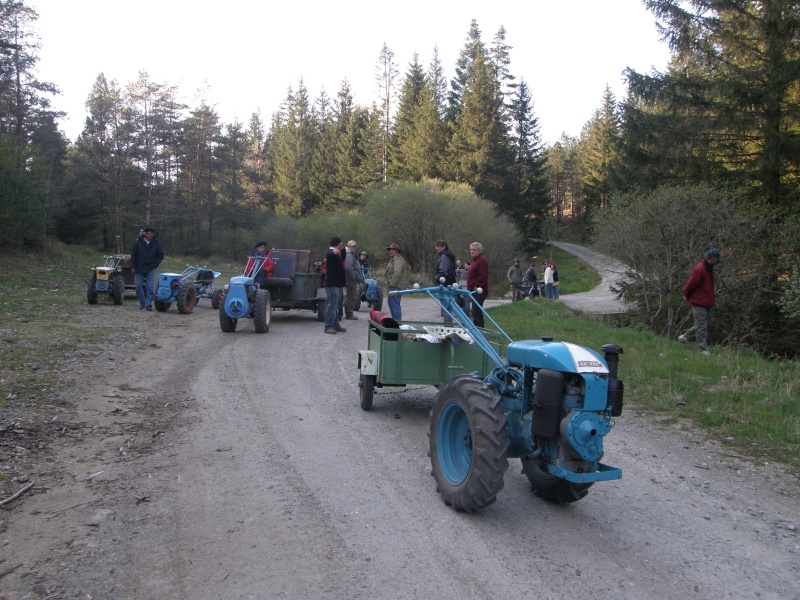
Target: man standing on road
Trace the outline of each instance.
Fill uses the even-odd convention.
[[[546,299],[553,299],[553,284],[554,282],[552,265],[548,264],[544,271],[545,295]]]
[[[354,315],[354,310],[359,284],[364,282],[364,274],[358,259],[356,257],[356,241],[350,240],[347,245],[344,265],[346,277],[345,296],[345,320],[358,320],[358,317]]]
[[[472,292],[475,292],[472,297],[472,313],[473,323],[479,327],[484,327],[484,319],[482,309],[485,300],[488,295],[488,282],[489,272],[488,263],[483,254],[483,248],[481,242],[475,242],[470,245],[469,251],[471,258],[467,279],[467,289]],[[479,287],[482,291],[480,293],[476,292]]]
[[[684,288],[684,297],[692,307],[694,326],[678,337],[678,341],[687,345],[697,340],[699,350],[705,355],[710,355],[707,341],[708,331],[712,324],[713,316],[713,309],[715,305],[715,293],[713,268],[719,261],[721,257],[720,252],[715,249],[710,249],[705,254],[703,259],[694,267]]]
[[[523,280],[523,272],[518,258],[515,258],[512,265],[507,272],[507,279],[511,285],[512,301],[520,300],[520,285]]]
[[[339,309],[342,298],[342,289],[346,284],[346,280],[344,264],[342,259],[343,245],[340,238],[335,236],[330,241],[330,247],[326,256],[325,265],[326,272],[325,279],[325,286],[327,302],[324,328],[325,334],[333,334],[346,332],[345,328],[340,326],[339,315]]]
[[[385,274],[388,291],[387,297],[392,319],[399,323],[402,319],[402,313],[400,303],[400,296],[391,294],[392,291],[399,291],[404,278],[404,273],[406,268],[406,264],[401,254],[400,246],[396,243],[392,243],[387,248],[390,258]]]
[[[137,239],[131,252],[130,262],[131,272],[135,274],[135,286],[141,309],[152,311],[152,306],[154,294],[155,271],[163,260],[164,254],[160,243],[155,237],[155,229],[147,225],[143,230],[142,235]]]
[[[437,266],[437,270],[435,280],[435,285],[451,286],[456,282],[455,261],[455,256],[451,251],[446,241],[442,240],[435,241],[435,250],[439,256]],[[441,311],[443,322],[452,324],[453,320],[448,312],[443,309]]]

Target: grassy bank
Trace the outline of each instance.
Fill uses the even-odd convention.
[[[538,339],[542,336],[575,343],[597,350],[604,344],[614,343],[625,349],[620,361],[619,377],[624,381],[626,403],[652,414],[658,421],[668,423],[681,422],[701,427],[720,440],[734,453],[750,456],[763,460],[784,462],[800,467],[800,363],[782,363],[767,361],[750,351],[737,353],[713,346],[711,357],[702,356],[697,350],[643,331],[615,327],[603,321],[581,316],[560,303],[539,301],[505,305],[491,310],[492,316],[514,340]]]

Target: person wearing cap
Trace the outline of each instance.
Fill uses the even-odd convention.
[[[701,352],[705,355],[710,355],[707,339],[708,331],[712,324],[713,316],[713,309],[715,305],[715,291],[713,269],[722,257],[717,249],[710,249],[704,255],[703,259],[694,267],[684,288],[684,297],[691,305],[694,322],[694,326],[677,338],[681,343],[688,344],[696,341]]]
[[[390,260],[385,272],[385,277],[387,284],[388,292],[387,296],[391,317],[399,323],[402,319],[402,313],[400,304],[401,296],[391,294],[392,291],[399,291],[404,278],[404,274],[406,269],[406,263],[401,254],[400,246],[396,243],[392,243],[386,248],[389,254]]]
[[[365,279],[367,278],[369,272],[369,268],[367,260],[368,260],[368,255],[366,251],[361,251],[358,258],[358,261],[364,275]]]
[[[342,297],[342,289],[346,284],[345,270],[342,258],[343,245],[339,236],[333,236],[330,241],[330,247],[326,255],[325,264],[326,273],[325,280],[325,288],[327,301],[324,330],[328,334],[346,333],[346,328],[340,326],[339,313]]]
[[[130,260],[131,272],[135,274],[135,284],[137,296],[139,300],[140,308],[152,311],[152,307],[154,295],[155,271],[163,260],[164,254],[159,240],[155,238],[155,229],[149,226],[143,228],[142,233],[135,243],[131,252]]]
[[[255,283],[264,288],[266,284],[266,278],[271,277],[274,272],[274,260],[270,257],[273,252],[267,253],[267,245],[266,241],[260,240],[256,242],[253,250],[249,256],[245,272],[249,273],[254,266],[257,259],[264,259],[257,273],[252,274]]]
[[[435,250],[438,255],[437,270],[434,285],[439,285],[452,286],[456,281],[455,263],[456,259],[445,240],[439,240],[435,242]],[[451,323],[453,320],[448,311],[442,308],[441,312],[444,323]]]
[[[346,277],[345,296],[344,308],[346,320],[358,320],[358,317],[354,315],[354,310],[359,284],[363,283],[365,279],[363,271],[355,253],[357,244],[355,240],[351,240],[347,243],[344,264]]]
[[[522,283],[524,276],[523,271],[518,258],[514,258],[512,266],[509,269],[507,273],[507,279],[511,285],[512,301],[522,299],[520,296],[520,284]]]

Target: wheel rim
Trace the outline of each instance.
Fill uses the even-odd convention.
[[[472,461],[472,439],[470,423],[467,413],[459,403],[451,402],[443,411],[439,421],[437,435],[437,449],[442,473],[451,485],[457,486],[463,483],[469,473]]]

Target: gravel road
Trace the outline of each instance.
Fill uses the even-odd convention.
[[[611,288],[626,270],[625,265],[614,259],[603,255],[583,246],[569,243],[553,242],[554,246],[558,247],[580,258],[588,263],[600,274],[602,279],[600,284],[592,290],[587,292],[560,296],[561,301],[571,308],[585,312],[597,314],[616,314],[625,312],[626,308],[624,303],[616,297]]]
[[[533,495],[515,459],[496,503],[478,515],[458,513],[439,501],[427,456],[429,416],[436,389],[424,387],[376,391],[373,411],[363,412],[358,403],[356,352],[366,345],[367,309],[341,335],[327,336],[311,312],[274,312],[269,334],[255,335],[251,321],[242,321],[236,333],[221,333],[216,312],[203,302],[192,315],[140,313],[131,301],[118,309],[148,332],[151,343],[115,357],[103,374],[78,392],[76,417],[85,423],[84,435],[33,474],[47,489],[16,501],[1,539],[0,598],[230,599],[259,598],[402,599],[593,598],[638,599],[800,598],[799,481],[780,465],[753,463],[730,455],[669,413],[656,417],[641,414],[632,396],[606,443],[606,463],[622,468],[622,480],[596,484],[585,499],[569,507],[550,504]],[[405,319],[426,319],[437,313],[429,300],[402,299]],[[620,366],[620,378],[639,361],[654,358],[624,354]]]

